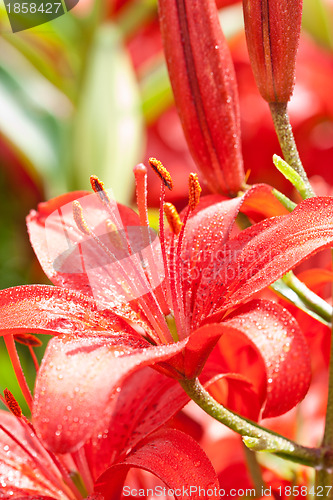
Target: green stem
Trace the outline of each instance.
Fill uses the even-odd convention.
[[[247,468],[253,482],[255,490],[255,498],[262,498],[262,491],[267,487],[262,477],[261,469],[256,457],[256,453],[251,450],[244,444],[243,445],[244,451]]]
[[[332,340],[333,336],[333,313],[331,317],[332,322],[331,333],[330,361],[329,370],[328,394],[327,403],[325,425],[324,434],[322,443],[322,447],[325,451],[328,456],[333,455],[333,344]],[[317,471],[316,476],[316,487],[321,486],[323,487],[328,486],[332,486],[332,487],[327,496],[327,498],[333,498],[333,473],[332,469],[324,468]],[[332,251],[332,259],[333,257],[333,249]]]
[[[332,317],[332,307],[324,300],[312,291],[294,275],[292,271],[285,275],[282,279],[287,286],[296,293],[309,308],[315,312],[322,318],[329,323],[331,323]]]
[[[315,194],[310,184],[300,159],[295,141],[289,119],[287,108],[287,103],[269,103],[275,129],[280,145],[285,161],[298,173],[303,180],[306,186],[306,197],[313,197]]]
[[[207,413],[217,420],[244,437],[244,442],[257,450],[264,451],[268,451],[282,458],[313,467],[322,467],[323,455],[321,449],[310,448],[302,446],[278,434],[268,430],[253,422],[240,416],[224,407],[215,401],[213,397],[203,388],[198,379],[181,380],[180,383],[185,391],[193,401]]]

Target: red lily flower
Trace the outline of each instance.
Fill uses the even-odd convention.
[[[216,474],[206,455],[194,439],[182,432],[169,428],[157,429],[168,420],[187,402],[188,398],[177,382],[149,369],[145,368],[130,377],[113,403],[112,415],[102,433],[93,435],[81,448],[72,453],[56,454],[46,449],[35,433],[29,421],[24,417],[1,411],[0,438],[0,498],[54,500],[76,500],[88,495],[89,500],[115,500],[120,498],[124,482],[131,491],[135,485],[130,479],[125,481],[128,470],[133,469],[132,475],[144,485],[143,471],[148,471],[156,476],[152,484],[156,487],[160,484],[174,490],[180,489],[180,493],[174,496],[179,499],[184,498],[183,489],[194,488],[207,490],[219,488]],[[182,463],[181,471],[173,464]],[[212,493],[208,498],[218,498],[217,494]]]
[[[246,339],[251,351],[261,358],[264,375],[254,387],[258,396],[258,408],[265,417],[279,415],[294,406],[306,394],[310,379],[310,365],[307,344],[293,317],[278,304],[251,298],[314,252],[333,244],[332,198],[315,198],[304,201],[292,213],[266,219],[235,235],[232,231],[239,209],[253,217],[273,214],[282,209],[268,186],[255,186],[242,197],[223,201],[215,195],[203,199],[197,209],[198,188],[195,177],[191,177],[189,206],[180,220],[176,212],[170,208],[166,211],[173,231],[165,231],[162,210],[160,217],[160,246],[152,240],[150,251],[143,250],[143,265],[136,255],[131,255],[124,276],[121,260],[111,269],[105,259],[107,239],[101,240],[106,228],[118,228],[115,248],[126,233],[126,246],[131,227],[147,229],[145,169],[140,165],[136,170],[139,215],[109,200],[100,183],[93,179],[98,196],[83,197],[84,193],[73,193],[40,205],[39,211],[30,213],[28,224],[32,244],[46,273],[57,286],[28,286],[0,292],[1,334],[28,332],[63,334],[50,342],[37,378],[33,411],[33,420],[38,432],[55,452],[76,450],[110,417],[112,395],[127,377],[141,367],[150,365],[176,379],[193,378],[199,375],[211,351],[220,337]],[[165,183],[171,185],[171,180],[158,162],[152,161]],[[162,182],[161,206],[164,207],[164,186]],[[145,293],[136,295],[139,285]],[[74,216],[71,201],[79,199],[75,204]],[[52,248],[56,250],[57,260],[52,253]],[[266,207],[258,211],[257,204]],[[110,267],[116,263],[111,258]]]

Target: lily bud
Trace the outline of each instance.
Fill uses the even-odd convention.
[[[243,0],[243,4],[246,38],[253,72],[261,95],[268,103],[288,103],[293,91],[295,76],[295,64],[300,34],[302,10],[302,0]]]
[[[232,194],[239,190],[244,179],[244,174],[240,140],[240,118],[237,87],[232,59],[219,22],[215,0],[159,0],[160,23],[168,69],[175,100],[189,148],[196,163],[212,190]]]

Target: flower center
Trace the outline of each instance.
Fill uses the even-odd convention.
[[[154,158],[149,158],[149,164],[161,179],[161,186],[159,220],[159,233],[165,277],[163,290],[165,303],[168,304],[169,311],[164,316],[166,322],[173,341],[177,341],[186,337],[189,333],[189,314],[186,315],[181,270],[181,250],[187,221],[190,214],[196,207],[199,202],[201,190],[197,175],[193,173],[189,175],[189,201],[188,206],[182,221],[175,207],[170,203],[165,203],[165,187],[172,191],[173,185],[172,179],[170,174],[160,161]],[[147,195],[147,172],[145,166],[141,164],[134,168],[136,183],[137,204],[139,211],[140,221],[148,222]],[[171,229],[171,234],[166,242],[164,226],[164,213]]]
[[[155,238],[153,233],[149,227],[147,199],[147,168],[142,164],[137,165],[134,170],[136,185],[136,193],[139,221],[139,234],[142,247],[139,252],[133,250],[130,235],[131,227],[123,228],[121,219],[104,188],[103,183],[95,176],[91,176],[91,186],[110,216],[106,223],[106,229],[113,241],[110,247],[91,229],[84,219],[82,206],[78,200],[73,202],[72,207],[74,220],[81,233],[93,239],[98,246],[111,262],[116,262],[117,272],[121,294],[131,304],[134,309],[139,309],[144,314],[151,326],[151,330],[145,334],[149,341],[155,344],[166,344],[183,339],[189,334],[189,314],[185,314],[184,295],[182,280],[181,252],[185,231],[186,224],[190,214],[196,207],[199,201],[201,188],[196,174],[190,174],[189,181],[189,202],[182,221],[174,205],[165,202],[165,188],[172,189],[173,185],[171,175],[158,159],[150,158],[149,163],[161,180],[161,187],[159,221],[159,243]],[[117,258],[116,246],[122,248],[129,257],[125,262]],[[171,230],[170,234],[165,234],[164,219],[165,214]],[[105,273],[109,273],[111,283],[114,283],[114,270],[106,269]],[[119,240],[115,241],[114,233]]]

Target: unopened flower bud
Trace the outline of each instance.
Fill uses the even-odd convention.
[[[288,103],[293,91],[295,76],[295,64],[300,34],[302,10],[302,0],[243,0],[244,17],[247,42],[252,68],[260,93],[265,100],[270,103]]]
[[[234,70],[230,52],[220,26],[215,0],[159,0],[160,21],[165,53],[171,82],[176,103],[188,145],[194,159],[212,190],[232,194],[239,190],[244,179],[244,175],[240,141],[240,116],[237,90]]]

